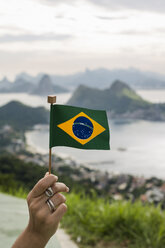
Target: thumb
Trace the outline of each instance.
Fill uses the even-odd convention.
[[[49,174],[49,172],[46,172],[44,177],[47,177]]]

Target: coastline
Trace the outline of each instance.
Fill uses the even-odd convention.
[[[164,124],[160,123],[155,124],[155,123],[143,121],[124,123],[114,122],[113,124],[111,120],[110,126],[111,130],[111,150],[109,151],[84,150],[80,149],[76,149],[68,147],[56,147],[52,149],[52,154],[56,154],[64,159],[70,158],[75,161],[79,164],[84,164],[88,167],[95,169],[98,169],[103,172],[107,171],[111,173],[112,171],[116,174],[130,174],[136,176],[143,176],[146,178],[150,177],[155,176],[159,178],[165,179],[165,170],[164,165],[165,161],[164,154],[165,139]],[[27,144],[31,146],[38,152],[44,154],[48,153],[48,146],[49,128],[40,126],[40,130],[35,129],[27,132],[26,134]]]
[[[70,156],[63,158],[56,153],[55,156],[53,152],[52,157],[52,172],[54,171],[59,176],[60,180],[64,180],[71,189],[77,189],[78,192],[83,190],[88,193],[95,192],[99,196],[104,197],[115,200],[129,200],[133,201],[141,199],[144,202],[151,202],[156,204],[161,203],[165,205],[165,180],[160,179],[160,177],[148,177],[133,175],[130,173],[116,173],[112,171],[100,170],[99,166],[97,169],[83,163],[78,162]],[[35,166],[37,170],[42,166],[45,172],[48,168],[49,155],[47,152],[46,154],[36,153],[36,151],[33,147],[28,145],[30,151],[27,150],[27,146],[26,139],[21,140],[17,138],[18,139],[11,140],[11,144],[6,147],[4,155],[8,161],[10,159],[14,160],[14,158],[19,159],[18,164],[22,165],[20,164]],[[87,152],[85,149],[85,155]],[[89,155],[91,152],[89,150]],[[119,151],[122,153],[124,151]],[[11,167],[11,171],[13,170]]]
[[[130,200],[132,201],[140,199],[143,202],[155,203],[156,204],[160,203],[164,204],[165,194],[165,181],[155,177],[148,177],[148,178],[131,175],[128,174],[103,172],[89,167],[83,164],[79,164],[75,161],[70,158],[64,159],[56,155],[52,155],[52,167],[60,177],[69,177],[70,182],[81,184],[81,187],[89,185],[89,192],[92,188],[97,191],[98,195],[102,195],[110,198],[116,200]],[[38,154],[34,154],[34,157],[28,158],[18,156],[26,162],[32,162],[41,166],[45,166],[48,159],[48,154],[44,155]]]
[[[103,171],[93,168],[92,167],[82,163],[79,163],[70,156],[62,157],[58,154],[52,154],[52,168],[62,177],[67,177],[69,176],[70,180],[79,184],[83,187],[83,185],[89,185],[89,188],[94,188],[99,195],[104,195],[109,197],[114,200],[132,200],[130,201],[140,200],[143,202],[147,202],[156,204],[160,203],[165,204],[165,181],[157,177],[147,177],[128,174]],[[28,147],[33,151],[33,157],[17,156],[27,162],[32,162],[40,166],[44,166],[48,164],[48,160],[49,154],[36,153],[34,149],[28,143]]]

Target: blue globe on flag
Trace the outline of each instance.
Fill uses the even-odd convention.
[[[77,138],[82,139],[84,140],[89,138],[92,135],[93,131],[93,125],[91,121],[87,118],[83,116],[80,116],[74,121],[72,129],[74,134]]]

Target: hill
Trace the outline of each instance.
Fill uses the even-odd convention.
[[[53,84],[49,76],[47,75],[43,75],[43,76],[36,87],[34,89],[31,93],[33,94],[42,95],[42,96],[54,94],[59,93],[63,93],[68,91],[68,90],[58,85]]]
[[[126,84],[120,81],[115,81],[112,85],[112,86],[104,90],[97,89],[95,88],[90,88],[82,85],[78,87],[71,98],[68,102],[68,104],[76,106],[88,107],[98,109],[114,110],[117,113],[123,113],[123,112],[136,110],[138,108],[142,108],[147,107],[151,104],[150,103],[144,100],[133,90]]]
[[[6,78],[8,77],[4,77],[0,82],[0,90],[7,89],[11,86],[11,82]]]
[[[24,93],[24,92],[28,93],[32,90],[33,86],[33,84],[25,80],[17,79],[14,83],[10,84],[10,86],[7,91],[7,92],[11,93],[9,92],[16,93]]]
[[[92,87],[96,87],[102,89],[109,86],[113,81],[118,80],[127,82],[127,84],[131,87],[135,89],[164,89],[165,87],[165,75],[160,74],[151,72],[141,71],[137,69],[133,68],[123,69],[113,69],[99,68],[93,70],[87,69],[83,72],[76,73],[71,75],[59,76],[55,75],[51,75],[52,80],[56,82],[57,84],[65,86],[65,85],[74,88],[81,84]]]
[[[104,109],[108,111],[112,118],[118,118],[116,117],[125,118],[142,119],[157,120],[165,120],[165,104],[153,104],[143,99],[132,89],[126,84],[118,80],[117,79],[108,89],[102,90],[94,88],[90,88],[82,85],[77,88],[70,99],[67,104],[75,106],[79,106],[84,107],[96,109]]]
[[[66,88],[62,87],[59,85],[54,84],[49,76],[45,74],[40,78],[38,77],[39,78],[39,82],[34,82],[34,80],[30,81],[31,79],[29,75],[29,82],[28,80],[28,76],[27,76],[23,74],[24,76],[17,77],[15,81],[13,83],[9,82],[5,77],[1,82],[0,80],[0,93],[26,93],[38,95],[43,96],[50,95],[48,94],[64,93],[68,91]]]
[[[165,89],[165,75],[157,73],[147,71],[143,71],[130,67],[132,68],[123,69],[117,68],[119,69],[112,69],[100,68],[92,70],[87,68],[85,71],[79,72],[73,74],[65,75],[49,75],[53,84],[57,85],[61,87],[68,88],[72,89],[82,84],[88,86],[92,87],[96,87],[102,89],[111,85],[113,81],[118,80],[126,82],[131,87],[135,89]],[[37,76],[32,76],[26,73],[21,73],[17,75],[15,82],[19,79],[28,82],[33,83],[33,85],[36,86],[45,74],[40,72]],[[0,89],[5,88],[8,90],[8,85],[11,86],[11,84],[2,83],[2,85],[0,81]]]
[[[16,129],[23,130],[29,129],[30,128],[34,125],[39,124],[44,124],[48,123],[49,115],[49,113],[45,108],[41,107],[37,107],[35,108],[27,106],[21,103],[16,101],[13,101],[1,107],[0,108],[0,126],[5,125],[9,125]]]
[[[165,219],[165,213],[163,210],[165,205],[164,198],[164,181],[154,178],[146,180],[147,192],[151,192],[151,189],[155,189],[155,195],[153,192],[152,196],[155,201],[155,205],[153,205],[151,200],[150,203],[145,203],[144,198],[141,198],[142,202],[130,197],[130,192],[127,187],[125,192],[128,192],[127,200],[115,200],[114,189],[114,182],[116,181],[118,196],[126,195],[122,188],[118,187],[123,184],[121,179],[124,175],[112,176],[108,177],[107,173],[103,174],[99,174],[99,178],[104,186],[104,180],[108,180],[108,187],[105,191],[105,196],[102,191],[98,192],[95,190],[98,180],[92,180],[86,176],[83,182],[80,177],[83,167],[79,170],[75,167],[65,166],[60,167],[64,169],[66,167],[67,171],[63,170],[58,175],[61,180],[69,187],[71,192],[67,196],[68,211],[62,221],[62,225],[75,241],[79,243],[82,248],[97,248],[101,247],[130,248],[147,248],[152,247],[157,248],[161,248],[165,247],[165,238],[164,240],[165,227],[164,223]],[[28,163],[21,160],[14,156],[5,155],[0,157],[0,191],[26,198],[29,191],[39,179],[43,177],[47,170],[46,166],[39,166],[36,164],[29,162]],[[128,179],[128,185],[131,186],[130,181],[135,186],[131,189],[138,187],[143,197],[143,185],[135,178]],[[68,177],[68,169],[70,173],[69,175],[74,175],[75,181]],[[158,200],[161,194],[162,200],[161,204],[158,204]],[[94,177],[93,171],[88,168],[87,175],[90,171]],[[80,237],[80,241],[78,242],[76,237]],[[97,179],[98,177],[98,170],[96,176]]]

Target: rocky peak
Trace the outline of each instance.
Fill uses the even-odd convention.
[[[110,88],[111,92],[112,91],[118,92],[123,90],[124,89],[132,90],[127,84],[119,80],[115,80],[112,84]]]

